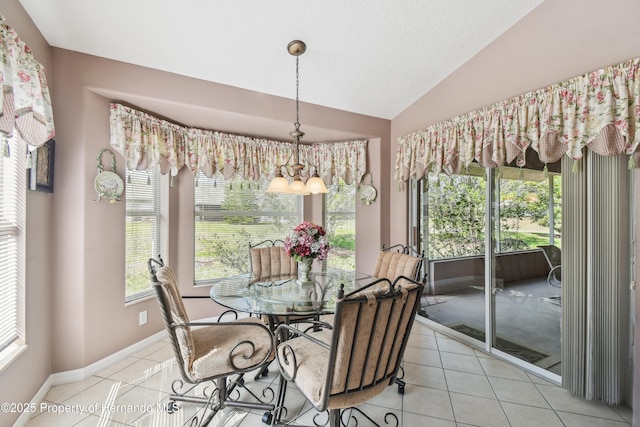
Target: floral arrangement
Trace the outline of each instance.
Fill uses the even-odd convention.
[[[325,230],[322,226],[309,222],[305,221],[290,231],[288,236],[284,239],[284,245],[287,255],[293,258],[297,261],[318,259],[323,260],[327,258],[330,247],[327,239]]]

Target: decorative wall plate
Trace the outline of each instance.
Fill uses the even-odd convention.
[[[372,183],[372,178],[371,173],[367,172],[363,177],[358,189],[358,196],[362,204],[369,205],[374,202],[377,196],[377,191]],[[368,183],[365,183],[365,181],[368,177]]]
[[[102,199],[108,200],[112,203],[119,202],[124,189],[124,185],[120,176],[116,173],[115,156],[111,150],[107,149],[102,149],[98,154],[97,159],[99,172],[94,181],[94,187],[98,195],[98,199],[93,202],[98,202]],[[102,163],[102,154],[107,151],[111,157],[111,171],[104,171]]]
[[[124,185],[120,176],[113,172],[107,171],[103,171],[97,175],[94,181],[94,185],[99,197],[98,202],[101,198],[113,202],[119,202],[124,189]]]

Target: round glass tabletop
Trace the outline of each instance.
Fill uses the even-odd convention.
[[[342,283],[345,293],[349,293],[366,285],[375,279],[370,275],[354,271],[336,270],[328,270],[320,272],[311,272],[312,284],[300,284],[295,277],[269,277],[257,279],[250,273],[224,278],[216,281],[210,291],[210,295],[213,300],[225,307],[238,311],[256,314],[273,315],[308,315],[333,313],[338,292]]]

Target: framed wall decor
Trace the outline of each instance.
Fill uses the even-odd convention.
[[[44,144],[32,152],[32,166],[30,170],[30,189],[40,191],[53,193],[54,175],[55,141],[51,139]]]

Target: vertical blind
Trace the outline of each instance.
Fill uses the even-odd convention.
[[[17,137],[12,140],[12,153],[8,156],[0,155],[0,352],[24,334],[23,322],[20,318],[22,312],[21,307],[24,301],[25,271],[25,245],[26,175],[25,171],[26,163],[25,155],[21,154],[26,152],[26,143]]]
[[[563,222],[562,253],[562,382],[564,388],[577,395],[589,399],[597,399],[608,404],[618,404],[628,400],[631,374],[629,331],[630,323],[629,298],[629,210],[626,187],[626,162],[623,158],[596,156],[589,153],[584,167],[575,173],[565,174],[562,181],[562,195],[563,217],[571,220]],[[563,159],[563,168],[570,166],[570,159]]]

